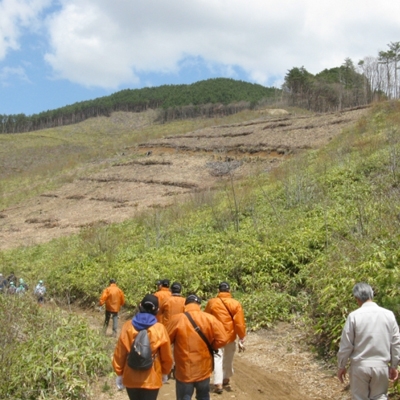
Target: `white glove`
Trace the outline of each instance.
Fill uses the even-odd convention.
[[[246,351],[245,350],[244,339],[240,339],[238,342],[238,345],[239,353],[242,352]]]
[[[163,384],[167,382],[168,380],[168,375],[164,374],[162,376],[162,382]]]
[[[116,385],[118,389],[118,390],[122,390],[126,388],[125,387],[122,381],[122,376],[117,376],[116,381]]]

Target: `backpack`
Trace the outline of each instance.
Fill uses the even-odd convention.
[[[129,353],[127,362],[129,367],[135,370],[147,370],[151,368],[153,364],[154,358],[153,360],[152,352],[148,335],[147,330],[144,329],[139,331],[132,344],[131,349]]]

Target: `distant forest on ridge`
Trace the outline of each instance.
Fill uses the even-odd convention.
[[[287,72],[281,89],[268,87],[243,81],[225,78],[214,78],[190,84],[168,85],[138,89],[125,89],[110,95],[27,116],[24,114],[0,115],[0,133],[19,133],[79,123],[89,118],[101,116],[110,116],[114,111],[141,112],[151,108],[159,110],[158,122],[163,123],[177,119],[183,119],[201,117],[209,118],[233,114],[246,109],[259,108],[274,104],[281,107],[290,106],[299,107],[318,112],[336,111],[341,109],[365,105],[380,99],[397,99],[400,95],[398,74],[400,59],[400,42],[390,42],[387,51],[380,51],[377,57],[366,57],[356,65],[348,57],[341,66],[324,70],[314,76],[303,67],[294,67]]]

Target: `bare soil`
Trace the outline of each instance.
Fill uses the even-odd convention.
[[[196,193],[209,190],[231,173],[238,179],[261,172],[266,172],[294,154],[323,146],[345,129],[352,125],[365,113],[367,109],[356,109],[336,113],[301,116],[278,112],[260,113],[260,118],[242,123],[216,126],[197,130],[184,135],[173,135],[125,149],[118,159],[104,160],[97,165],[97,173],[81,173],[75,178],[54,190],[44,193],[23,203],[0,210],[0,250],[43,243],[55,238],[80,232],[83,227],[121,222],[152,208],[167,207]]]

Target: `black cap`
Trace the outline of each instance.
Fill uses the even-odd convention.
[[[171,292],[174,293],[181,293],[182,287],[180,283],[178,282],[174,282],[171,287]]]
[[[196,303],[201,304],[201,298],[199,297],[195,294],[192,294],[190,295],[186,298],[185,305],[192,303]]]
[[[159,306],[158,298],[155,296],[151,294],[147,294],[142,300],[139,306],[140,312],[149,313],[155,315],[157,314]]]
[[[116,280],[112,278],[109,280],[109,282],[110,284],[115,283],[116,283]]]
[[[170,283],[169,279],[163,279],[162,282],[161,281],[163,287],[167,287],[167,289],[170,285]]]
[[[226,282],[221,282],[219,285],[219,291],[224,292],[229,291],[230,289],[230,285]]]

